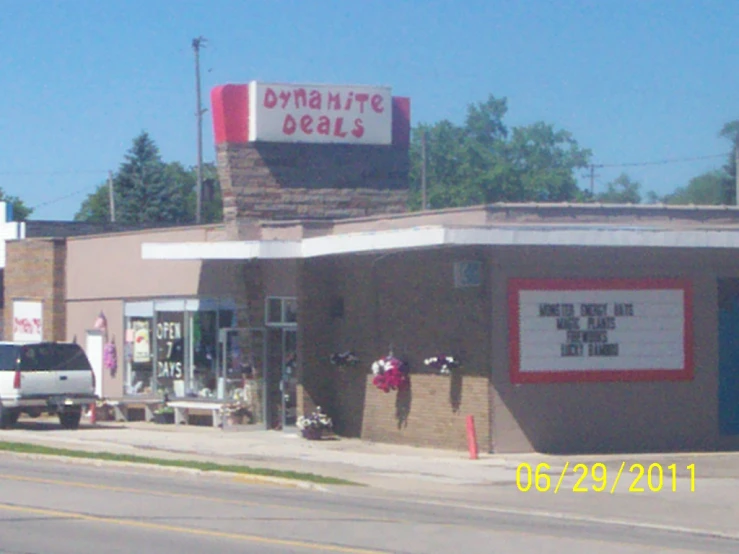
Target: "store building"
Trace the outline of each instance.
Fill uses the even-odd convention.
[[[739,212],[734,208],[704,208],[530,205],[496,205],[481,207],[337,221],[320,235],[306,223],[263,223],[262,240],[170,245],[144,244],[143,255],[146,259],[244,261],[297,260],[299,411],[320,403],[333,415],[342,434],[378,441],[457,448],[465,448],[465,416],[474,414],[482,447],[495,452],[576,452],[714,450],[739,447],[739,365],[734,338],[739,330],[739,261]],[[369,366],[391,349],[411,365],[410,391],[385,393],[373,386]],[[448,376],[427,371],[422,360],[441,352],[459,357],[464,367]],[[330,354],[352,349],[363,362],[357,367],[337,368],[329,363]]]
[[[222,402],[237,393],[248,400],[252,423],[276,429],[319,405],[332,416],[338,434],[376,441],[459,449],[466,448],[465,420],[474,415],[480,449],[495,452],[614,452],[736,449],[739,445],[739,270],[739,208],[700,207],[504,204],[412,213],[405,211],[409,103],[382,90],[334,90],[314,94],[309,86],[252,84],[218,87],[212,94],[220,178],[224,197],[224,224],[65,238],[64,292],[46,290],[46,298],[63,306],[53,337],[84,341],[102,376],[100,394],[113,400],[166,394],[190,402]],[[356,137],[331,113],[320,112],[342,92],[364,99],[364,108],[392,106],[392,118],[361,121],[368,134]],[[371,363],[391,352],[410,366],[410,388],[386,393],[374,386]],[[449,375],[430,370],[423,361],[441,353],[462,361]],[[7,273],[27,254],[32,241],[9,243]],[[361,359],[357,366],[333,366],[331,355],[351,350]],[[109,368],[101,363],[103,342],[116,344],[119,364]],[[339,134],[329,142],[305,142],[322,122],[322,132]],[[105,339],[99,340],[101,314],[105,316]],[[5,292],[6,301],[18,296],[15,285]],[[302,112],[312,96],[316,112]],[[286,110],[272,112],[282,99]]]

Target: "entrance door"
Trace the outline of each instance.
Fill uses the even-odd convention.
[[[739,435],[739,279],[720,279],[718,283],[719,317],[718,325],[719,345],[719,389],[718,394],[720,435]]]
[[[104,338],[101,331],[88,330],[86,336],[86,346],[85,351],[94,373],[95,377],[95,384],[96,388],[95,393],[100,399],[102,397],[103,369]]]
[[[267,383],[265,330],[258,328],[220,328],[219,333],[219,343],[221,350],[220,358],[221,362],[216,378],[224,398],[240,398],[245,404],[249,413],[249,419],[251,424],[263,424],[267,421],[266,414],[266,389]],[[264,427],[269,428],[269,424]]]
[[[289,327],[269,327],[268,332],[268,372],[270,376],[268,387],[268,411],[272,429],[287,429],[295,426],[297,421],[296,415],[297,409],[297,388],[296,367],[297,333],[296,329]]]

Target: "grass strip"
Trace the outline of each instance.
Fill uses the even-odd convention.
[[[166,459],[106,452],[94,452],[51,447],[29,443],[0,441],[0,451],[30,454],[63,456],[67,457],[93,459],[108,461],[150,464],[168,467],[173,467],[193,469],[204,471],[218,471],[244,475],[251,475],[296,480],[326,485],[348,485],[359,486],[359,483],[337,478],[323,476],[315,474],[284,470],[278,470],[240,465],[231,465],[180,459]]]

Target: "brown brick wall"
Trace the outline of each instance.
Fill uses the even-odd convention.
[[[466,448],[465,417],[474,414],[481,451],[490,447],[489,375],[490,371],[490,289],[487,280],[482,287],[454,289],[453,264],[455,260],[486,259],[480,249],[457,249],[372,256],[346,256],[341,258],[308,260],[304,263],[303,284],[299,298],[301,305],[301,345],[304,387],[314,392],[308,396],[328,407],[340,434],[377,441],[460,449]],[[387,354],[391,345],[395,354],[411,364],[411,389],[406,393],[384,393],[373,386],[370,368],[372,361]],[[443,352],[458,356],[465,366],[457,376],[432,375],[422,363],[425,358]],[[362,360],[358,366],[341,369],[331,366],[328,360],[330,353],[353,349]],[[343,317],[332,317],[331,308],[343,299]]]
[[[238,218],[273,219],[344,218],[386,213],[401,213],[406,211],[409,161],[407,148],[388,146],[327,145],[323,144],[266,144],[225,144],[217,147],[218,167],[224,205],[224,221],[229,223]]]
[[[299,308],[298,359],[298,378],[300,383],[297,394],[297,406],[298,414],[309,413],[317,406],[321,406],[323,410],[333,416],[338,424],[340,419],[336,417],[337,410],[336,403],[338,394],[332,367],[328,362],[333,346],[334,329],[330,315],[330,307],[336,280],[336,273],[333,260],[329,258],[323,259],[306,259],[298,262],[298,304]]]
[[[45,340],[66,340],[65,276],[66,270],[66,243],[64,239],[29,239],[21,241],[12,241],[7,243],[6,264],[4,275],[4,300],[8,309],[4,310],[5,329],[4,338],[12,341],[13,318],[12,307],[14,299],[43,300],[43,336]]]

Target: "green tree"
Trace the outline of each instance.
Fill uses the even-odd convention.
[[[411,144],[410,209],[418,209],[421,205],[421,141],[425,133],[427,140],[427,195],[429,208],[453,207],[503,201],[515,202],[532,201],[552,202],[582,199],[583,193],[577,186],[573,170],[587,166],[591,154],[589,150],[580,148],[570,133],[543,122],[521,127],[507,128],[503,121],[507,111],[507,100],[490,95],[486,101],[469,105],[464,125],[457,125],[447,120],[431,124],[419,124],[414,130]]]
[[[664,196],[661,200],[664,204],[679,205],[686,205],[690,204],[701,205],[720,205],[725,203],[726,191],[726,182],[728,177],[723,170],[715,170],[698,176],[690,180],[687,186],[678,188],[674,192]]]
[[[8,204],[12,207],[12,217],[14,221],[25,221],[33,213],[33,209],[25,205],[25,204],[19,197],[6,194],[4,190],[0,188],[0,201],[6,202]]]
[[[158,148],[151,138],[145,132],[134,139],[132,147],[126,155],[125,160],[113,178],[116,221],[124,223],[175,223],[188,224],[195,222],[196,192],[196,171],[192,168],[186,168],[178,162],[165,163],[161,159]],[[203,222],[222,221],[222,204],[216,169],[213,164],[204,164],[203,172],[204,182]],[[76,221],[101,222],[110,221],[109,191],[107,183],[103,183],[85,199],[75,217]]]
[[[739,151],[739,120],[734,120],[725,124],[719,133],[719,136],[728,140],[732,147],[727,163],[723,167],[724,176],[723,181],[723,203],[729,205],[734,205],[737,203],[736,192],[736,177],[737,173],[736,158],[736,152]]]
[[[596,201],[601,203],[614,204],[638,204],[642,202],[641,189],[641,184],[631,179],[626,173],[622,173],[619,177],[608,183],[605,191],[596,195]]]

